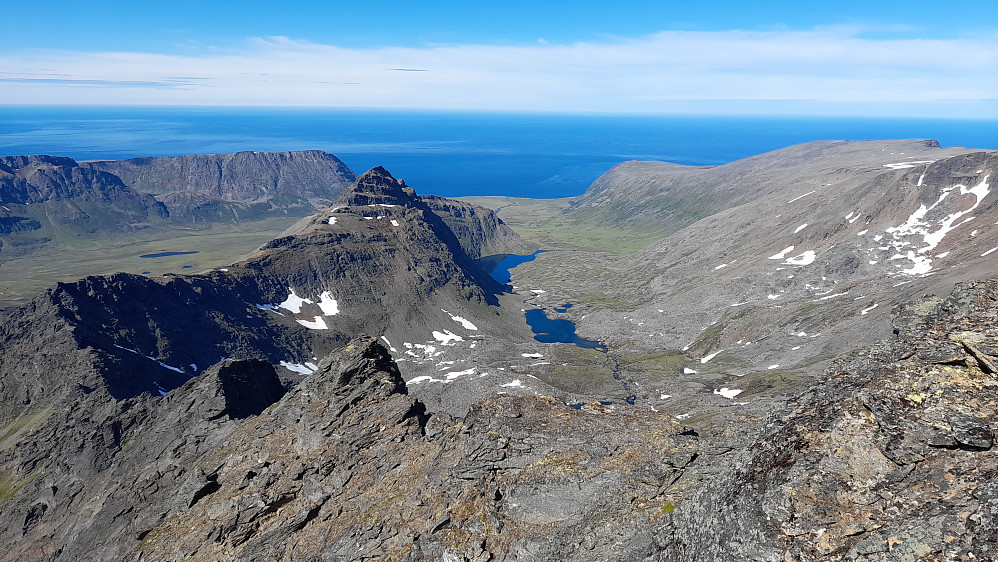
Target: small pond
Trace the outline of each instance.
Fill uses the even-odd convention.
[[[197,251],[186,251],[182,252],[171,251],[167,252],[163,252],[150,254],[140,255],[139,258],[157,258],[171,256],[193,254],[200,253]]]

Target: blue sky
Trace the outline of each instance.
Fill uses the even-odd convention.
[[[0,39],[0,103],[143,105],[235,105],[373,107],[616,113],[739,113],[919,115],[998,118],[998,1],[922,2],[689,2],[584,1],[568,2],[300,2],[222,1],[88,2],[0,0],[6,24]]]

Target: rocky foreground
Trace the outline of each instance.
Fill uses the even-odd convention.
[[[897,310],[894,338],[837,360],[829,375],[769,420],[753,443],[737,448],[722,433],[642,409],[593,403],[576,409],[544,396],[497,396],[480,402],[463,419],[431,412],[410,395],[389,353],[372,338],[360,338],[321,361],[316,371],[286,393],[270,364],[257,361],[224,361],[163,397],[142,394],[122,401],[82,392],[74,402],[5,425],[0,442],[0,520],[3,560],[682,560],[994,560],[998,498],[994,438],[998,409],[998,280],[962,284],[947,299],[928,299]]]

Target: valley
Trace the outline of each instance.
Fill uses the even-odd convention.
[[[988,556],[997,528],[984,520],[998,498],[990,483],[998,404],[995,262],[998,245],[997,153],[918,140],[809,142],[715,167],[627,161],[609,170],[578,198],[545,200],[487,197],[447,199],[421,193],[379,166],[358,176],[325,153],[247,153],[90,163],[45,156],[2,159],[0,195],[10,223],[39,226],[0,235],[0,480],[1,560],[56,559],[202,560],[295,559],[331,552],[336,559],[444,560],[880,560],[883,553]],[[533,255],[512,267],[508,285],[489,275],[505,257]],[[109,193],[133,206],[98,212]],[[30,234],[62,233],[27,249]],[[158,216],[140,227],[126,217]]]

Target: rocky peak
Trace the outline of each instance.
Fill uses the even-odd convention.
[[[350,342],[338,353],[330,356],[320,362],[316,371],[306,379],[306,386],[317,387],[330,386],[337,391],[342,391],[350,388],[364,385],[369,379],[380,385],[384,385],[386,392],[390,393],[407,394],[405,383],[389,352],[371,336],[363,336]]]
[[[352,187],[343,191],[337,200],[336,205],[351,205],[355,206],[380,204],[397,205],[412,205],[415,199],[415,192],[405,184],[403,180],[394,178],[383,166],[377,166],[361,175]]]

